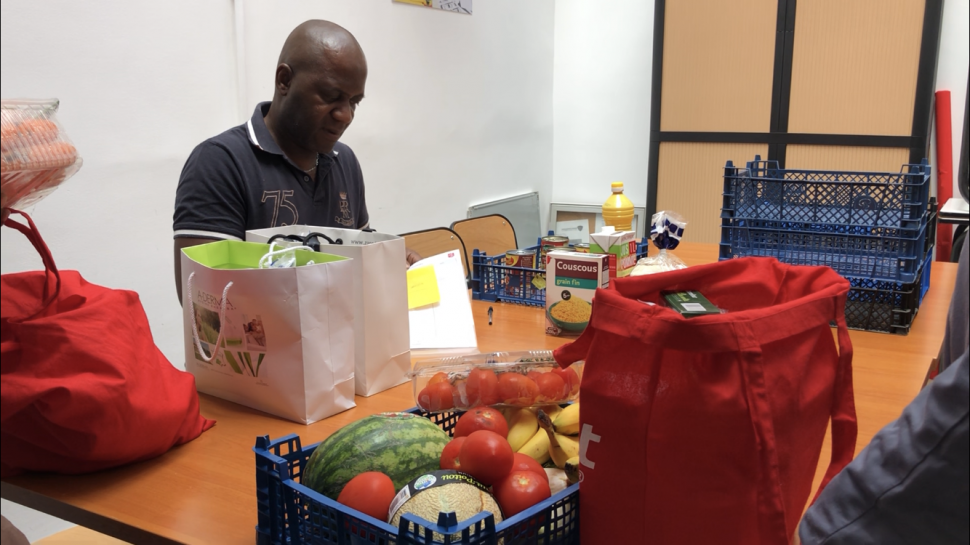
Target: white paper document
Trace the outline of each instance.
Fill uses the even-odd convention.
[[[409,310],[410,342],[411,349],[438,349],[477,348],[477,338],[465,276],[465,272],[459,254],[454,250],[418,261],[410,268],[434,267],[440,299],[437,303]]]

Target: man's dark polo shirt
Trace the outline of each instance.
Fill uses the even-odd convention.
[[[177,189],[174,218],[174,236],[245,240],[245,231],[294,224],[355,229],[365,228],[369,223],[362,172],[353,151],[347,146],[338,142],[330,154],[320,154],[315,179],[299,168],[284,155],[271,136],[263,120],[270,103],[260,103],[248,122],[207,140],[196,147],[184,165]]]

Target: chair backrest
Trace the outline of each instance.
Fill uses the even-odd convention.
[[[504,255],[507,251],[517,248],[515,231],[510,221],[503,216],[498,214],[462,220],[452,223],[451,228],[462,238],[469,253],[476,249],[480,250],[490,256]]]
[[[465,246],[460,236],[450,228],[440,227],[398,235],[404,238],[406,247],[424,257],[434,256],[448,251],[455,250],[459,252],[462,264],[466,272],[466,279],[469,275],[470,271]]]

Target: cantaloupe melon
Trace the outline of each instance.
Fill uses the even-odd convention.
[[[437,525],[439,513],[454,512],[459,523],[483,511],[493,513],[495,526],[503,520],[501,509],[483,484],[477,482],[469,475],[455,471],[435,471],[415,479],[400,491],[391,506],[389,523],[395,527],[399,527],[402,515],[410,513]],[[443,540],[445,536],[435,533],[434,539]]]

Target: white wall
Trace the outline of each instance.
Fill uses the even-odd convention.
[[[272,98],[274,69],[283,40],[296,24],[311,17],[331,20],[350,30],[362,45],[370,65],[365,98],[343,140],[354,149],[360,160],[367,185],[367,200],[372,226],[382,231],[398,233],[444,225],[465,217],[469,205],[534,191],[541,195],[540,211],[547,213],[552,184],[552,107],[553,1],[484,0],[476,3],[473,17],[386,1],[290,1],[282,11],[278,1],[246,0],[244,16],[247,66],[244,87],[248,104]]]
[[[626,195],[638,206],[646,206],[651,94],[653,3],[640,0],[624,0],[613,2],[591,2],[583,0],[558,0],[556,6],[554,89],[552,100],[554,112],[553,202],[598,204],[608,199],[611,181],[624,181]]]

